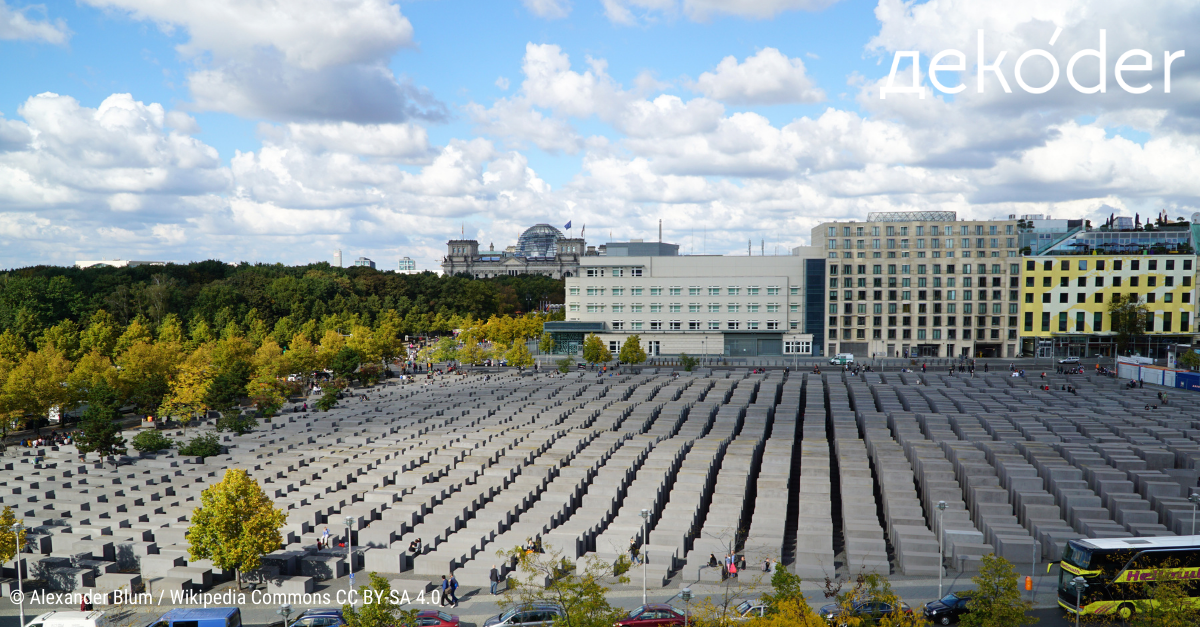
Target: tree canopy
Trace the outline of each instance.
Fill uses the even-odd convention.
[[[262,556],[278,549],[281,545],[280,529],[286,521],[287,514],[277,509],[258,484],[243,469],[228,469],[220,482],[201,492],[201,505],[193,511],[191,524],[186,535],[189,546],[189,555],[192,560],[210,560],[218,567],[227,571],[233,570],[238,572],[240,587],[240,574],[258,568]]]

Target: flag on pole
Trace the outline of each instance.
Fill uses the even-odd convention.
[[[569,230],[570,229],[572,228],[572,222],[570,221],[568,221],[564,227],[564,228]]]

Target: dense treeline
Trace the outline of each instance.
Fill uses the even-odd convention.
[[[175,314],[191,332],[201,322],[211,329],[223,329],[231,322],[244,326],[250,321],[259,321],[274,331],[277,326],[298,327],[308,320],[322,321],[332,316],[371,324],[383,311],[395,311],[403,321],[401,333],[408,334],[449,331],[448,322],[453,315],[482,318],[536,311],[542,302],[563,303],[563,282],[542,276],[519,276],[480,280],[457,276],[445,277],[429,273],[402,275],[360,267],[336,268],[324,263],[305,266],[226,264],[215,260],[181,265],[83,269],[42,266],[0,273],[0,331],[11,330],[33,347],[44,330],[69,319],[85,327],[93,314],[103,309],[122,327],[139,318],[156,329],[168,314]],[[293,335],[280,328],[280,337]]]
[[[471,338],[523,345],[522,339],[540,335],[543,315],[516,315],[546,302],[563,302],[562,282],[544,277],[504,277],[492,280],[384,273],[367,268],[339,269],[325,264],[303,267],[228,265],[213,261],[193,264],[117,269],[31,268],[0,274],[0,437],[15,427],[39,425],[55,407],[64,412],[87,402],[95,424],[84,432],[113,443],[111,424],[118,407],[133,407],[138,413],[185,417],[211,409],[226,410],[247,397],[268,414],[301,387],[292,375],[327,370],[340,379],[376,380],[389,360],[406,357],[405,336],[446,333],[463,328]]]

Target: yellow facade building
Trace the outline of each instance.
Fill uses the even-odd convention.
[[[1196,291],[1197,259],[1192,246],[1192,225],[1180,225],[1177,229],[1148,232],[1085,231],[1075,234],[1047,250],[1045,254],[1023,258],[1021,318],[1022,354],[1048,356],[1113,357],[1116,349],[1109,305],[1117,295],[1136,296],[1150,314],[1145,334],[1135,339],[1130,347],[1137,354],[1159,357],[1170,343],[1190,344],[1196,329]]]

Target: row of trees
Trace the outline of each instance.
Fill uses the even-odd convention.
[[[227,411],[244,398],[250,398],[268,416],[279,409],[286,397],[299,391],[304,382],[287,379],[291,375],[329,369],[338,377],[372,380],[381,376],[383,363],[406,353],[403,331],[405,324],[398,311],[384,311],[370,321],[351,315],[308,320],[297,326],[277,325],[272,331],[255,314],[213,330],[204,319],[188,331],[180,317],[169,313],[156,325],[139,316],[124,326],[105,310],[98,310],[83,325],[67,319],[42,331],[32,348],[11,328],[0,333],[0,437],[16,428],[37,426],[54,407],[64,411],[86,402],[85,425],[93,425],[80,440],[80,451],[110,452],[122,445],[115,424],[123,407],[132,407],[138,414],[187,418],[211,410]],[[454,324],[475,325],[473,319],[455,317]]]
[[[536,311],[542,303],[563,303],[563,281],[547,277],[527,275],[478,280],[463,276],[445,277],[429,273],[410,275],[380,272],[366,267],[335,268],[323,263],[304,266],[229,264],[209,260],[197,263],[127,268],[70,268],[41,266],[0,273],[0,330],[11,330],[28,345],[34,346],[45,330],[67,320],[83,322],[104,309],[120,327],[140,318],[155,328],[173,313],[190,333],[202,323],[220,333],[231,321],[241,324],[252,318],[285,342],[305,321],[337,316],[371,323],[390,310],[399,318],[401,335],[444,334],[460,326],[453,321],[454,316],[479,318]]]

